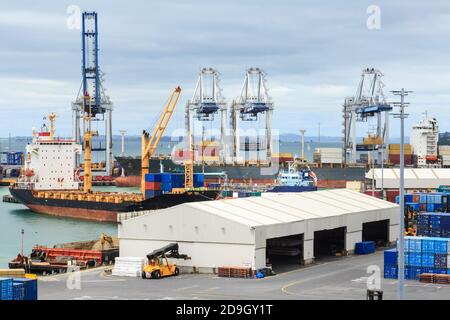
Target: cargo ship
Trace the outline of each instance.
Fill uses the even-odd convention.
[[[84,177],[83,186],[80,180],[80,171],[76,167],[76,155],[82,151],[81,145],[73,140],[54,138],[54,114],[49,117],[51,123],[50,129],[44,124],[39,132],[33,132],[32,143],[26,146],[25,166],[22,174],[14,185],[9,188],[11,195],[34,212],[64,217],[105,222],[117,222],[117,214],[121,212],[162,209],[187,202],[214,200],[221,196],[219,190],[204,190],[200,189],[182,190],[176,193],[170,192],[156,195],[150,198],[146,198],[144,193],[96,192],[92,190],[92,177],[90,169],[91,154],[90,149],[92,134],[89,130],[85,132],[84,147]]]
[[[279,171],[268,174],[262,174],[261,166],[225,165],[209,164],[204,166],[198,164],[194,166],[195,172],[205,172],[207,175],[206,182],[216,182],[226,176],[229,182],[240,183],[267,184],[275,184]],[[357,167],[322,167],[313,169],[317,179],[317,187],[322,188],[345,188],[347,181],[365,181],[365,176],[366,168],[362,166]],[[115,186],[124,187],[136,187],[140,185],[141,163],[141,157],[136,157],[116,156],[115,159],[124,170],[124,176],[115,178]],[[169,155],[149,158],[149,172],[160,172],[161,168],[166,172],[183,172],[183,166],[174,162]],[[280,164],[282,170],[286,168],[286,163],[285,161]],[[290,157],[289,161],[294,160]]]

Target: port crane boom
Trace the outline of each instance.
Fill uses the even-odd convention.
[[[158,121],[153,131],[151,137],[148,131],[143,130],[141,141],[142,155],[142,160],[141,167],[142,171],[141,180],[141,191],[144,197],[145,195],[145,176],[149,171],[149,160],[156,150],[160,140],[163,134],[172,115],[181,93],[181,89],[179,86],[175,88],[168,100]]]

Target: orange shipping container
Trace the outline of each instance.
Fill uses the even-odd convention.
[[[161,190],[161,183],[159,182],[145,182],[145,189],[148,190]]]

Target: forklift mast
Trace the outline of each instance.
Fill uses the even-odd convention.
[[[182,259],[186,260],[191,259],[191,258],[184,254],[179,254],[179,250],[178,252],[179,247],[177,243],[172,243],[170,244],[165,246],[159,249],[157,249],[150,253],[146,256],[148,260],[156,259],[157,258],[162,257],[169,258]]]

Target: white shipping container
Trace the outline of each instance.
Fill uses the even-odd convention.
[[[340,148],[317,148],[316,151],[318,151],[322,154],[342,154],[343,152],[344,151]]]
[[[343,155],[342,150],[341,148],[317,148],[314,153],[314,161],[317,162],[334,164],[338,164],[342,163],[343,159]]]
[[[347,181],[346,184],[346,189],[355,190],[353,191],[362,192],[364,191],[364,186],[363,182],[359,181]]]

